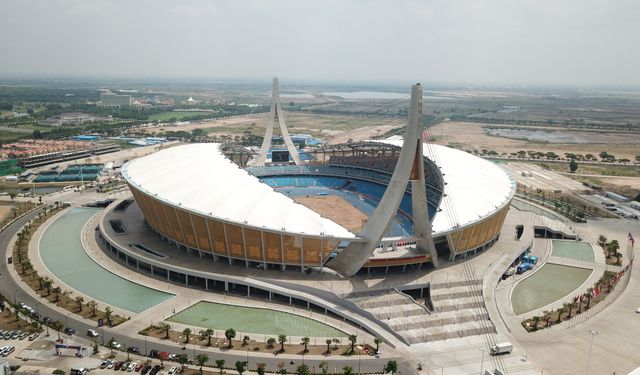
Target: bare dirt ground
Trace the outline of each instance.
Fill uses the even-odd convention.
[[[433,127],[431,131],[436,143],[450,146],[465,150],[494,150],[500,154],[504,152],[508,153],[531,150],[543,152],[554,152],[562,157],[567,153],[574,153],[583,154],[590,153],[596,155],[603,150],[615,155],[618,159],[625,158],[633,160],[640,150],[640,146],[635,140],[630,140],[630,143],[612,145],[600,143],[577,144],[557,143],[546,143],[486,135],[482,126],[494,126],[486,124],[448,121],[441,123]],[[625,133],[616,133],[616,137],[626,137]],[[594,139],[598,139],[598,133],[593,131]],[[591,132],[581,132],[583,136]]]
[[[4,222],[2,221],[8,216],[11,211],[11,207],[7,206],[0,206],[0,222]]]
[[[350,231],[358,231],[362,229],[363,224],[368,217],[353,205],[340,197],[330,195],[328,196],[320,196],[296,197],[294,200],[298,203],[302,204],[316,212],[342,226]]]
[[[290,134],[305,133],[310,134],[315,137],[322,138],[327,142],[333,144],[346,142],[350,139],[354,141],[369,139],[379,136],[392,129],[404,126],[407,120],[390,118],[341,115],[323,115],[300,112],[285,112],[284,117]],[[148,133],[155,133],[165,131],[191,131],[195,129],[205,129],[209,135],[240,135],[245,134],[264,135],[268,119],[267,114],[258,114],[246,116],[214,120],[199,123],[176,126],[166,126],[147,128],[143,130]],[[275,135],[281,134],[277,125],[274,131]]]

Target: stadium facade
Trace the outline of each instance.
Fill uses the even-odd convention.
[[[515,190],[515,183],[504,170],[495,164],[462,151],[421,141],[422,88],[417,84],[412,91],[412,107],[404,138],[330,146],[316,152],[313,162],[274,164],[265,161],[264,144],[257,162],[248,167],[240,167],[225,154],[225,146],[217,143],[191,144],[169,148],[128,163],[123,167],[122,173],[148,225],[166,240],[219,261],[269,268],[306,270],[315,267],[328,267],[350,277],[358,271],[381,267],[386,269],[427,264],[438,266],[437,258],[452,259],[488,248],[497,240]],[[369,215],[360,229],[350,229],[296,201],[297,196],[314,197],[326,195],[337,195]],[[269,126],[283,118],[278,102],[274,101]]]

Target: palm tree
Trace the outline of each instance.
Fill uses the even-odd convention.
[[[545,321],[545,327],[547,327],[549,323],[550,318],[550,311],[546,310],[542,312],[543,316],[543,318]]]
[[[228,348],[232,348],[233,347],[232,343],[232,339],[235,338],[236,334],[236,331],[232,328],[228,328],[225,332],[225,336],[228,341]]]
[[[304,345],[304,349],[303,353],[307,353],[308,351],[308,345],[310,341],[310,338],[308,337],[303,337],[300,343]]]
[[[568,314],[567,319],[570,319],[572,316],[572,312],[575,307],[577,307],[577,303],[576,302],[572,302],[568,304]]]
[[[607,238],[605,235],[601,234],[600,234],[598,238],[597,243],[604,251],[605,246],[607,243]]]
[[[196,355],[195,360],[196,363],[199,367],[200,365],[200,372],[202,375],[202,368],[205,363],[208,362],[209,358],[207,355],[200,353]]]
[[[59,341],[60,339],[60,331],[64,328],[64,324],[62,321],[58,320],[57,320],[52,323],[52,328],[57,331],[58,339]]]
[[[79,312],[82,312],[82,303],[84,302],[84,298],[82,296],[78,296],[75,298],[75,302],[78,304],[78,308]]]
[[[377,337],[375,337],[374,340],[375,346],[376,344],[375,353],[378,353],[379,349],[379,345],[384,341],[381,338]]]
[[[587,289],[587,293],[585,293],[585,295],[587,298],[587,304],[585,308],[585,310],[587,310],[589,309],[592,296],[593,288],[591,287]]]
[[[355,349],[355,345],[357,341],[357,336],[352,334],[348,336],[348,340],[350,341],[351,345],[350,349],[350,353],[353,353]]]
[[[283,353],[285,352],[284,345],[287,341],[287,336],[283,334],[279,334],[278,337],[278,341],[281,345],[280,352]]]
[[[189,337],[192,332],[190,328],[186,328],[181,332],[186,336],[185,343],[188,344],[189,342]]]
[[[56,304],[59,300],[59,295],[61,292],[61,288],[57,286],[50,291],[54,294],[54,301]]]
[[[44,283],[45,278],[41,276],[40,275],[37,279],[39,284],[39,286],[38,290],[42,290],[44,287],[43,283]]]
[[[326,353],[329,354],[330,352],[330,344],[332,343],[332,339],[326,339],[327,348]]]
[[[53,279],[52,281],[48,276],[45,276],[43,282],[43,284],[47,291],[47,296],[51,294],[51,287],[53,283]]]
[[[110,319],[110,317],[113,312],[110,306],[106,306],[104,314],[105,318],[105,320],[109,321]]]
[[[214,332],[214,330],[209,328],[209,329],[200,330],[199,334],[203,337],[206,337],[207,339],[207,346],[211,346],[211,337],[213,336]]]
[[[30,260],[26,259],[20,263],[22,267],[22,275],[26,275],[27,272],[33,269],[33,266]]]
[[[98,305],[96,301],[94,300],[92,300],[87,303],[87,307],[91,310],[91,317],[95,317],[96,315],[96,310]]]
[[[256,371],[258,375],[264,375],[266,371],[265,372],[266,367],[266,363],[257,363]]]
[[[223,359],[217,359],[219,360],[215,360],[216,369],[218,367],[220,374],[222,374],[225,363],[225,360]]]
[[[113,350],[114,352],[115,346],[115,342],[116,342],[114,337],[110,337],[112,338],[107,342],[107,348],[110,349],[110,356],[113,357],[114,355]]]
[[[172,328],[171,325],[165,322],[166,323],[162,323],[161,328],[164,330],[165,334],[165,339],[169,339],[169,336],[171,328]]]

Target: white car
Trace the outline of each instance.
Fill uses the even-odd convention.
[[[177,368],[175,367],[171,367],[168,372],[168,375],[172,375],[176,374],[177,370]]]
[[[87,331],[87,335],[91,337],[95,337],[99,336],[99,334],[96,330],[92,329],[88,329]]]
[[[127,370],[127,372],[132,372],[135,368],[137,366],[137,362],[132,362],[128,365]]]
[[[635,312],[640,314],[640,307],[636,309]]]

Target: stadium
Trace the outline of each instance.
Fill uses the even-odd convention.
[[[353,271],[340,272],[351,275],[360,272],[405,270],[409,267],[438,266],[438,258],[448,261],[484,250],[497,241],[515,189],[515,183],[504,170],[495,164],[462,151],[421,141],[419,132],[415,131],[418,147],[415,156],[402,156],[413,147],[402,147],[412,141],[409,124],[404,138],[333,145],[307,151],[311,160],[300,162],[296,150],[287,145],[291,154],[285,162],[275,162],[265,157],[271,149],[266,137],[259,156],[234,162],[237,147],[214,143],[192,144],[169,148],[130,162],[123,167],[122,173],[148,226],[164,239],[201,257],[257,268],[306,271],[320,267],[334,268],[341,253],[356,254],[352,247],[372,243],[371,250],[359,251],[361,260],[351,260]],[[382,216],[378,209],[384,202],[393,200],[392,188],[400,192],[392,213],[382,227],[372,224]],[[401,168],[414,175],[416,162],[421,166],[422,180],[399,178]],[[427,238],[427,250],[418,247],[421,238]],[[272,119],[280,120],[276,103]],[[417,234],[421,225],[430,232]],[[424,202],[428,210],[422,210],[417,202]]]

